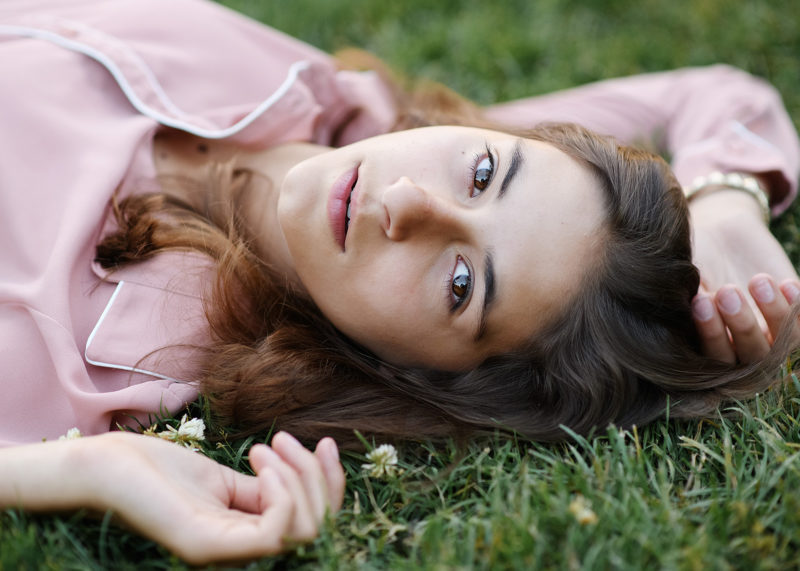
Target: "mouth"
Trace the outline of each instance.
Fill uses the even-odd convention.
[[[356,184],[358,180],[358,174],[356,170],[356,176],[354,179],[347,197],[346,206],[345,218],[344,231],[345,239],[350,226],[351,216],[351,202]]]
[[[354,214],[352,201],[358,179],[358,172],[360,165],[356,165],[341,175],[334,183],[329,193],[328,206],[328,217],[334,239],[343,252],[345,249],[345,239]]]

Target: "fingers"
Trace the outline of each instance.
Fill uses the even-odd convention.
[[[294,512],[294,505],[277,471],[264,467],[257,476],[262,498],[267,498],[267,503],[263,512],[264,520],[268,520],[272,529],[288,531]],[[282,540],[276,546],[276,551],[282,549]]]
[[[780,289],[786,299],[788,303],[792,304],[796,302],[800,296],[800,282],[795,279],[788,279],[781,282]]]
[[[740,362],[751,363],[763,358],[769,350],[772,341],[777,335],[784,320],[791,310],[791,303],[800,296],[800,284],[795,280],[785,280],[778,289],[771,277],[765,274],[758,274],[749,281],[748,289],[756,304],[758,312],[754,311],[738,288],[729,284],[719,289],[713,297],[704,292],[698,294],[692,302],[693,315],[703,346],[704,353],[713,358],[730,363]],[[767,328],[761,327],[760,320],[764,321]]]
[[[317,516],[317,510],[314,504],[315,500],[309,497],[301,477],[292,465],[285,461],[274,449],[267,446],[254,446],[249,453],[257,458],[261,455],[262,459],[253,464],[254,470],[262,469],[258,462],[263,462],[264,466],[277,472],[294,505],[294,515],[290,535],[293,540],[300,541],[308,541],[316,537],[319,523],[322,519],[321,515]],[[262,504],[270,502],[270,498],[262,498]]]
[[[249,455],[251,465],[257,474],[268,468],[274,470],[280,477],[295,507],[291,535],[293,540],[309,540],[316,537],[320,525],[328,509],[337,512],[343,502],[345,479],[344,472],[339,461],[337,446],[331,438],[324,438],[319,442],[315,453],[311,453],[289,434],[281,432],[273,437],[272,446],[256,445],[251,448]],[[254,478],[238,474],[231,503],[231,507],[254,513],[262,511],[269,498],[259,499]]]
[[[711,358],[728,363],[736,363],[736,353],[731,342],[726,326],[711,296],[705,293],[700,293],[692,300],[692,310],[696,326],[700,335],[703,353]]]
[[[769,341],[740,290],[734,286],[727,285],[719,289],[713,298],[703,293],[697,295],[693,301],[693,313],[705,354],[718,360],[733,364],[738,360],[747,363],[760,359],[769,351]]]
[[[299,443],[296,439],[286,432],[279,432],[273,437],[272,446],[285,462],[295,470],[294,480],[302,489],[315,521],[319,522],[323,518],[328,505],[327,488],[321,466],[317,458],[307,449]]]
[[[320,460],[327,485],[329,505],[332,512],[338,511],[341,507],[344,498],[345,480],[345,474],[339,459],[338,447],[332,438],[323,438],[318,444],[315,451]]]
[[[787,312],[791,312],[793,307],[800,299],[800,282],[796,279],[787,279],[782,282],[779,287],[780,290],[786,299],[790,306]],[[800,322],[796,321],[794,322],[792,334],[795,348],[800,344]]]
[[[786,297],[776,286],[771,276],[764,274],[758,274],[751,279],[748,285],[749,290],[766,322],[770,335],[770,341],[774,340],[778,333],[782,324],[790,309],[790,304]]]
[[[259,446],[251,450],[251,463],[257,472],[262,466],[269,466],[278,472],[295,501],[296,509],[294,517],[292,537],[297,540],[307,540],[316,537],[318,528],[328,509],[338,510],[342,503],[344,491],[344,473],[338,459],[338,451],[334,441],[329,438],[324,439],[318,444],[316,453],[310,452],[288,433],[280,432],[273,437],[272,448]]]
[[[736,353],[740,361],[744,363],[752,363],[764,357],[769,351],[770,344],[766,333],[759,324],[754,312],[748,304],[742,292],[735,286],[724,286],[717,291],[715,298],[716,305],[730,333]]]
[[[244,560],[280,553],[286,546],[285,539],[289,537],[295,511],[293,499],[277,471],[264,465],[253,480],[257,482],[259,495],[264,501],[261,514],[257,515],[234,510],[194,509],[184,522],[191,531],[174,537],[161,535],[158,539],[183,559],[192,564],[203,565],[215,562]]]

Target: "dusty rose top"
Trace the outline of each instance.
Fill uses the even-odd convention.
[[[103,432],[120,422],[148,424],[148,415],[162,410],[174,412],[196,396],[191,351],[151,352],[166,345],[203,342],[206,337],[200,300],[209,269],[195,255],[163,254],[148,262],[121,270],[104,283],[92,261],[95,246],[107,225],[107,201],[116,188],[129,193],[153,180],[152,136],[162,124],[211,138],[229,138],[254,149],[288,141],[349,142],[387,131],[395,115],[388,93],[375,75],[336,71],[328,55],[221,7],[201,0],[119,0],[112,2],[73,0],[2,0],[0,14],[0,125],[0,352],[0,445],[56,437],[75,425],[85,434]],[[550,96],[519,101],[489,109],[495,118],[520,126],[544,120],[573,120],[628,140],[659,139],[674,158],[674,168],[683,182],[715,169],[779,173],[781,182],[772,192],[776,213],[795,195],[799,156],[797,137],[776,93],[762,82],[728,67],[716,66],[607,82]]]

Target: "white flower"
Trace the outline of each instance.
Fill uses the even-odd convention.
[[[186,421],[186,415],[183,416],[178,431],[179,436],[189,439],[201,441],[205,439],[204,435],[205,427],[204,420],[196,418]]]
[[[167,426],[167,430],[154,434],[163,439],[170,440],[189,448],[197,449],[198,442],[205,440],[204,434],[205,426],[203,419],[194,418],[187,421],[187,415],[184,414],[177,429],[172,426]]]
[[[66,434],[59,437],[58,440],[69,440],[76,439],[82,437],[82,435],[80,431],[77,427],[73,427],[66,432]]]
[[[598,521],[598,517],[595,512],[591,509],[591,504],[582,495],[578,494],[571,502],[569,505],[569,510],[576,519],[580,525],[595,525]]]
[[[394,446],[387,444],[383,444],[369,452],[366,457],[371,463],[362,464],[362,469],[367,470],[372,478],[380,478],[384,476],[393,476],[401,471],[397,465],[398,459],[397,452]]]

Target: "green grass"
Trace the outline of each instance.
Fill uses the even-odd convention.
[[[733,416],[700,422],[660,422],[629,432],[613,429],[589,439],[577,437],[564,444],[544,445],[500,439],[475,442],[464,452],[453,447],[409,446],[401,448],[401,475],[385,480],[371,478],[361,469],[362,455],[344,455],[349,485],[344,508],[315,543],[283,556],[252,563],[252,569],[295,568],[560,568],[779,569],[800,567],[800,421],[800,382],[795,378],[786,387],[726,411]],[[9,510],[0,520],[0,569],[34,568],[73,569],[135,568],[184,569],[182,564],[151,543],[110,525],[107,520],[27,515]],[[244,470],[244,454],[250,440],[206,450],[215,459]],[[569,505],[581,499],[597,519],[581,522]]]
[[[784,569],[800,567],[800,393],[797,381],[732,410],[734,416],[699,422],[660,421],[632,433],[611,429],[593,437],[550,446],[498,439],[474,443],[464,452],[448,447],[410,446],[401,449],[402,474],[388,481],[369,479],[360,468],[362,456],[344,456],[349,483],[344,509],[315,543],[284,556],[253,563],[251,568],[553,568]],[[481,103],[541,93],[606,77],[726,61],[766,78],[778,87],[793,118],[800,121],[800,26],[800,5],[794,0],[751,1],[701,0],[609,0],[605,1],[549,0],[506,2],[455,1],[386,3],[363,0],[270,2],[254,0],[224,0],[227,4],[328,51],[352,45],[369,49],[402,73],[438,80]],[[11,510],[0,516],[0,569],[183,569],[183,565],[158,547],[103,520],[73,516],[33,516]],[[772,227],[797,265],[800,260],[796,206]],[[245,468],[242,456],[248,442],[233,442],[207,453],[229,465]],[[596,523],[580,523],[569,507],[580,496],[596,516]]]

